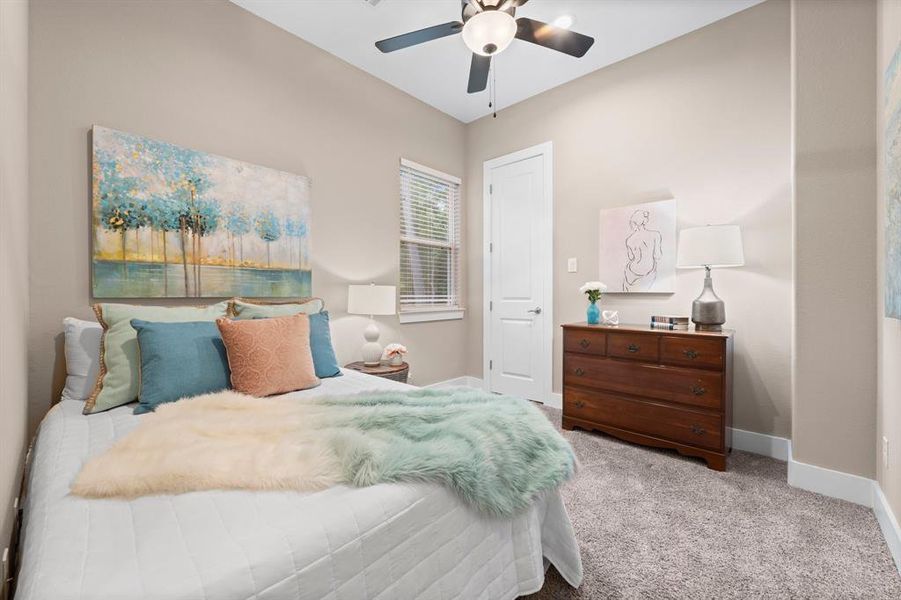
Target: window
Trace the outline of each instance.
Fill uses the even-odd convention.
[[[460,301],[460,179],[402,158],[400,170],[400,264],[399,287],[400,319],[402,323],[463,318],[463,311]]]

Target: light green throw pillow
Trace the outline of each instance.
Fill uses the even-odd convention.
[[[325,303],[319,298],[308,298],[295,302],[273,303],[252,303],[236,297],[232,302],[232,310],[236,318],[241,319],[269,318],[295,315],[300,313],[307,314],[316,314],[322,311]]]
[[[137,400],[140,389],[140,363],[137,333],[130,323],[132,319],[156,322],[178,322],[211,321],[227,316],[229,302],[225,301],[205,307],[176,307],[142,306],[118,304],[94,304],[94,311],[104,330],[101,344],[99,376],[93,392],[86,402],[83,410],[84,414],[91,414],[107,410]]]

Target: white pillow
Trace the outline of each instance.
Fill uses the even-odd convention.
[[[98,374],[100,363],[100,346],[103,329],[99,323],[68,317],[63,320],[65,333],[65,351],[67,375],[65,387],[62,393],[63,399],[68,399],[84,401],[88,398],[93,390]]]

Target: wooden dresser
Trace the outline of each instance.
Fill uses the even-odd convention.
[[[672,448],[683,454],[704,458],[711,469],[724,470],[731,445],[733,333],[729,331],[709,332],[653,330],[648,327],[590,325],[583,323],[563,325],[563,429],[576,427],[608,433],[624,440],[657,447]]]

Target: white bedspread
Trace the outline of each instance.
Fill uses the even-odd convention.
[[[526,512],[511,520],[486,518],[463,505],[450,490],[435,484],[386,484],[366,488],[336,487],[319,493],[219,491],[139,498],[133,501],[81,499],[68,495],[69,485],[86,459],[102,452],[139,422],[132,405],[89,416],[81,415],[82,403],[65,399],[52,409],[42,424],[33,456],[25,507],[25,533],[16,599],[24,600],[102,599],[106,600],[157,599],[401,599],[416,598],[507,599],[539,590],[544,580],[543,556],[572,584],[579,585],[582,576],[581,563],[573,531],[558,492],[546,493]],[[405,385],[345,370],[345,376],[325,380],[320,388],[294,394],[298,397],[400,387]]]

